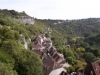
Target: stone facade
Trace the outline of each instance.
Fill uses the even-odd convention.
[[[43,35],[37,36],[34,40],[34,44],[32,46],[32,51],[33,51],[38,54],[39,54],[42,59],[43,65],[43,69],[44,75],[66,75],[67,73],[65,69],[62,67],[67,67],[71,66],[67,63],[65,61],[64,55],[56,51],[58,50],[52,45],[52,42],[50,38],[45,37],[44,33]],[[65,73],[62,73],[63,72]]]

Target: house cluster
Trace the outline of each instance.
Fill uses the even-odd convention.
[[[44,75],[67,75],[67,73],[65,69],[63,68],[65,67],[69,67],[70,65],[69,64],[65,62],[64,55],[58,52],[57,52],[56,48],[52,45],[52,42],[50,38],[46,38],[44,33],[43,35],[37,36],[34,40],[34,44],[32,46],[32,51],[33,51],[41,56],[41,58],[43,62],[43,67]]]
[[[77,74],[80,75],[100,75],[100,60],[97,60],[97,61],[87,64],[87,66],[83,69],[81,69],[80,72],[79,70]]]

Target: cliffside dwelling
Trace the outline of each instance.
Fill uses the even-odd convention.
[[[44,75],[67,75],[67,73],[65,69],[64,68],[64,67],[68,67],[71,66],[67,63],[65,61],[63,54],[58,53],[55,47],[53,45],[52,47],[52,42],[50,38],[46,38],[44,34],[43,35],[36,37],[34,41],[34,45],[32,45],[32,51],[33,51],[41,56],[41,57],[43,61],[43,67]]]

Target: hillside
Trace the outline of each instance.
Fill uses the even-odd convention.
[[[46,23],[50,28],[58,30],[60,33],[66,34],[68,34],[64,36],[66,36],[81,37],[85,36],[84,37],[88,36],[92,34],[99,33],[100,29],[99,30],[100,24],[100,18],[89,18],[87,19],[72,20],[41,20],[41,21]]]
[[[88,18],[88,19],[72,20],[65,20],[67,21],[61,20],[37,20],[43,22],[47,26],[51,28],[52,30],[51,37],[52,35],[51,39],[53,40],[54,47],[55,45],[57,49],[60,53],[63,53],[66,59],[66,61],[73,65],[74,66],[67,69],[69,71],[70,68],[70,72],[75,71],[81,70],[81,69],[86,66],[82,66],[86,63],[85,62],[88,64],[97,60],[100,60],[100,52],[99,48],[100,49],[99,45],[100,45],[99,41],[100,35],[100,18]],[[73,67],[73,71],[72,69]]]
[[[53,46],[55,46],[58,52],[64,55],[65,61],[72,65],[71,67],[67,68],[65,67],[69,74],[70,73],[74,71],[78,71],[85,68],[86,64],[87,64],[100,59],[100,49],[99,45],[100,45],[99,41],[100,35],[100,18],[92,18],[76,20],[53,20],[47,19],[49,20],[38,19],[34,19],[34,24],[26,24],[15,18],[18,17],[23,17],[21,16],[27,17],[31,17],[24,12],[18,12],[14,10],[10,10],[4,9],[5,10],[0,10],[0,66],[1,64],[0,70],[0,74],[5,75],[43,75],[42,61],[39,55],[38,55],[32,51],[31,50],[32,45],[34,45],[34,41],[36,37],[48,31],[49,32],[45,34],[46,37],[51,38],[51,40],[53,44]],[[27,49],[25,49],[24,45],[27,45]],[[40,66],[37,66],[38,65]]]
[[[0,17],[11,17],[24,16],[28,16],[24,11],[22,12],[18,12],[14,10],[1,9],[0,10]]]
[[[12,16],[17,16],[21,14],[15,11],[5,10],[7,11],[1,10],[3,12],[0,12],[3,15],[1,16],[0,17],[0,67],[1,65],[0,70],[0,75],[36,75],[34,74],[39,75],[43,75],[42,68],[42,62],[40,58],[40,56],[35,53],[31,51],[30,52],[30,47],[32,43],[32,42],[29,41],[32,40],[36,37],[34,36],[41,34],[43,32],[44,28],[42,26],[44,25],[40,22],[37,22],[33,25],[26,25],[20,21],[13,18]],[[25,40],[26,41],[28,45],[28,49],[25,49],[24,44],[25,44]],[[37,65],[41,65],[39,66],[37,68]],[[12,14],[14,11],[14,15]],[[25,13],[24,15],[26,16]],[[18,14],[15,14],[16,13]]]

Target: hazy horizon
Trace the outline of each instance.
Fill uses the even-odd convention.
[[[67,20],[78,19],[93,18],[99,18],[100,16],[100,11],[99,9],[100,5],[100,1],[98,0],[29,0],[31,1],[25,0],[8,0],[10,1],[6,0],[0,0],[0,9],[16,10],[16,11],[20,12],[24,11],[29,15],[36,18],[41,19],[60,19],[64,20],[69,19]]]

